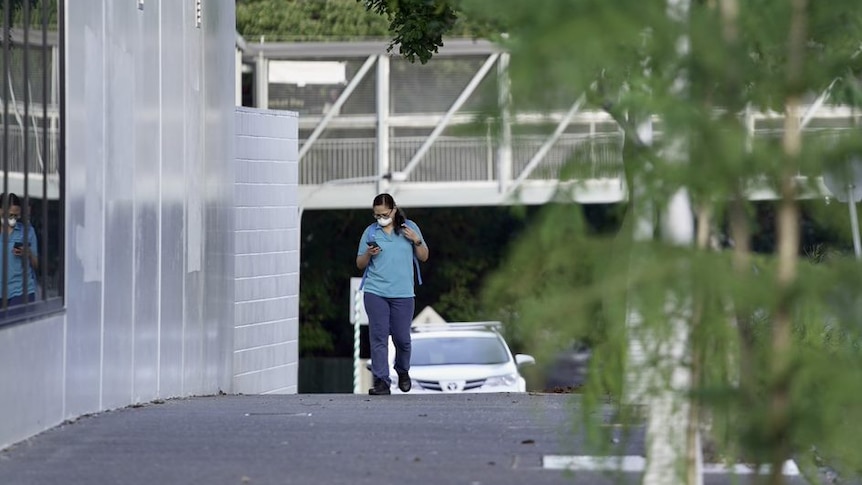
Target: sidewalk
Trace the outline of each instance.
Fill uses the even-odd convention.
[[[98,414],[50,430],[0,453],[0,485],[200,484],[205,485],[278,484],[418,484],[512,485],[519,484],[596,484],[639,483],[641,473],[611,474],[543,468],[548,456],[585,454],[582,441],[572,430],[571,417],[578,416],[576,396],[557,394],[473,394],[368,396],[336,394],[266,396],[223,396],[182,399]],[[643,436],[639,431],[627,448],[615,451],[621,455],[638,455],[643,453]],[[726,475],[705,476],[705,484],[734,483]],[[749,483],[745,476],[737,483]]]

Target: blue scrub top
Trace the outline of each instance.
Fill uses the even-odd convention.
[[[414,297],[414,247],[411,241],[402,234],[396,234],[393,227],[392,234],[388,234],[377,224],[373,224],[364,231],[358,245],[357,256],[364,254],[367,250],[367,243],[373,240],[380,245],[381,251],[377,256],[373,256],[368,266],[363,291],[386,298],[403,298]],[[406,224],[423,239],[420,229],[414,222],[407,220]]]
[[[6,245],[7,261],[8,268],[7,277],[8,298],[19,296],[23,295],[23,256],[17,256],[13,254],[13,250],[15,243],[24,241],[24,228],[23,223],[18,223],[8,236],[8,240]],[[32,256],[38,257],[38,241],[35,232],[32,227],[28,227],[28,233],[29,245]],[[29,267],[28,294],[35,294],[36,290],[36,277],[35,272],[32,267]]]

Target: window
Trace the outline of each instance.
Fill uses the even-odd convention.
[[[411,364],[416,366],[429,365],[494,365],[509,362],[509,353],[500,339],[493,336],[491,337],[452,337],[416,338],[412,340]]]
[[[18,321],[61,309],[63,302],[63,270],[64,255],[63,232],[64,207],[62,174],[63,170],[63,65],[62,2],[55,0],[0,0],[3,4],[2,49],[0,56],[3,77],[0,98],[2,105],[0,124],[0,247],[5,249],[0,254],[0,325]]]

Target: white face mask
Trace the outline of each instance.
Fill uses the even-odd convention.
[[[17,219],[11,219],[3,218],[4,222],[10,227],[15,227],[16,223],[17,223]]]
[[[382,227],[385,227],[391,224],[393,219],[390,217],[386,217],[388,218],[382,218],[377,220],[378,225]]]

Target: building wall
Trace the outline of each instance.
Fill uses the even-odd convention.
[[[247,394],[262,393],[296,393],[298,368],[299,249],[298,185],[298,119],[296,113],[238,108],[236,115],[236,160],[235,213],[236,227],[235,250],[235,313],[234,392]]]
[[[0,337],[0,448],[67,420],[85,414],[155,399],[230,391],[233,379],[234,289],[234,67],[235,21],[233,0],[204,0],[200,28],[196,24],[194,0],[147,0],[140,11],[135,0],[66,0],[66,245],[66,312],[46,318],[1,328]]]

